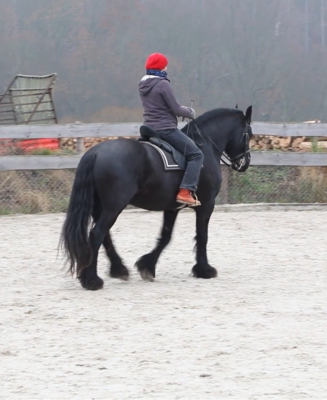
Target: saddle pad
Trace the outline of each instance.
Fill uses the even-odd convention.
[[[178,170],[184,170],[185,168],[184,166],[182,167],[178,165],[174,159],[172,154],[169,152],[148,141],[142,141],[139,143],[143,143],[151,146],[157,150],[161,157],[163,162],[165,171]]]

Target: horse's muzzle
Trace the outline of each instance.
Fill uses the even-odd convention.
[[[248,168],[250,164],[251,159],[251,155],[249,150],[241,159],[237,161],[232,163],[231,168],[239,172],[245,172]]]

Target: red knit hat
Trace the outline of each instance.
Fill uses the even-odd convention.
[[[157,53],[152,53],[148,58],[145,66],[146,70],[151,69],[159,70],[163,70],[168,64],[168,60],[163,54]]]

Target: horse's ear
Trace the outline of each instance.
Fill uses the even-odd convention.
[[[235,108],[238,109],[238,104],[236,104]]]
[[[246,116],[246,122],[249,126],[251,124],[252,116],[252,106],[249,106],[246,111],[245,118]]]

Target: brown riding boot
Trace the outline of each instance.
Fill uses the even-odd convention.
[[[195,195],[195,199],[192,195],[191,191],[186,189],[181,188],[177,196],[176,200],[178,203],[185,204],[191,206],[197,206],[201,205],[200,200],[199,202]]]

